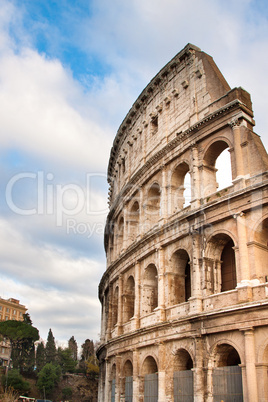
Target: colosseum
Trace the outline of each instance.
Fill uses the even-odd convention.
[[[136,100],[119,128],[112,147],[108,166],[109,206],[105,235],[107,267],[99,286],[99,297],[102,305],[101,344],[98,350],[100,363],[99,402],[124,402],[230,401],[260,402],[268,400],[268,157],[260,138],[253,130],[254,122],[250,94],[240,87],[231,89],[211,57],[195,46],[188,43],[151,81]],[[218,184],[230,169],[230,182],[222,187]],[[222,168],[217,165],[223,154],[225,159]]]

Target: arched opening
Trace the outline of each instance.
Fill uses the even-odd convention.
[[[191,177],[189,171],[189,167],[187,163],[183,162],[176,167],[172,175],[171,180],[171,190],[172,214],[182,209],[190,204],[191,198]]]
[[[144,402],[158,402],[158,369],[157,364],[155,360],[152,356],[147,356],[145,360],[144,361],[142,368],[142,374],[144,377]]]
[[[220,233],[211,238],[208,243],[204,260],[205,272],[205,288],[208,295],[225,291],[235,289],[237,284],[235,256],[234,249],[234,243],[230,236],[224,233]]]
[[[139,214],[140,210],[139,207],[139,203],[136,201],[135,201],[132,206],[129,212],[129,217],[128,221],[129,225],[129,239],[134,242],[139,233]]]
[[[217,346],[215,358],[215,367],[213,370],[212,380],[213,386],[213,400],[218,401],[224,400],[229,401],[227,400],[243,401],[242,375],[240,366],[241,360],[239,355],[236,349],[232,346],[228,344],[222,344]]]
[[[156,267],[154,264],[150,264],[145,270],[143,280],[143,292],[142,309],[143,315],[149,314],[150,313],[158,306],[158,275]]]
[[[123,379],[124,377],[123,386],[123,390],[122,390],[124,394],[122,395],[124,398],[125,402],[132,402],[133,400],[133,366],[131,361],[129,360],[127,360],[124,365],[123,368]]]
[[[227,158],[228,160],[226,161],[226,154],[223,154],[223,158],[225,161],[225,165],[222,165],[221,158],[217,164],[220,169],[217,173],[216,162],[220,155],[228,148],[228,144],[224,141],[220,140],[215,142],[209,147],[204,156],[202,170],[202,197],[206,197],[211,194],[215,193],[218,189],[219,185],[217,181],[217,177],[222,178],[224,182],[224,176],[226,179],[226,172],[230,172],[231,162],[229,157]],[[220,179],[221,184],[222,183],[222,179]],[[218,174],[216,178],[216,173]]]
[[[112,327],[113,327],[117,324],[118,320],[118,308],[119,294],[119,290],[118,285],[115,289],[113,296],[112,309]]]
[[[154,183],[150,188],[147,194],[146,214],[146,218],[150,226],[158,221],[158,220],[160,216],[160,208],[161,192],[160,187],[158,183]]]
[[[111,383],[110,387],[111,399],[110,397],[111,402],[115,402],[116,383],[116,366],[114,363],[111,370],[110,385]]]
[[[225,150],[221,152],[221,153],[216,160],[215,166],[216,168],[216,180],[218,184],[218,191],[224,188],[228,187],[232,185],[232,172],[231,167],[230,154],[229,149],[226,148]]]
[[[127,281],[126,283],[125,290],[123,308],[123,318],[124,322],[126,322],[130,320],[134,315],[135,294],[135,282],[133,276],[130,276]]]
[[[190,261],[188,253],[185,250],[181,249],[177,251],[172,255],[171,262],[172,272],[169,273],[169,278],[170,300],[170,304],[173,305],[185,302],[191,297],[191,274]]]
[[[234,244],[232,240],[230,239],[224,247],[221,256],[221,290],[222,292],[230,290],[235,289],[237,284],[236,271],[235,261]]]
[[[193,376],[193,362],[191,357],[189,353],[184,349],[179,349],[175,355],[174,364],[174,371],[173,378],[174,386],[173,384],[174,392],[174,402],[187,401],[194,401]]]
[[[253,251],[252,253],[254,257],[254,264],[257,278],[261,280],[261,282],[268,282],[268,269],[267,265],[268,253],[268,218],[267,218],[261,222],[256,229],[254,235],[254,241],[251,247]]]

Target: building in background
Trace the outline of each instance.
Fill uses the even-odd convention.
[[[154,77],[135,102],[120,127],[113,143],[108,169],[110,209],[107,220],[105,239],[107,267],[99,286],[99,297],[102,304],[101,345],[98,350],[101,370],[99,385],[99,401],[158,402],[235,400],[240,401],[267,401],[268,389],[267,367],[268,363],[268,157],[259,136],[253,132],[254,122],[250,95],[242,88],[231,89],[211,57],[193,45],[189,44]],[[231,182],[220,189],[217,181],[226,174],[229,168],[231,173]],[[227,158],[222,168],[218,168],[219,157],[227,152]]]
[[[6,299],[8,300],[0,298],[0,321],[13,320],[23,321],[23,316],[27,310],[24,305],[20,304],[19,300],[12,298]],[[8,366],[10,359],[10,352],[11,354],[10,344],[8,339],[3,338],[0,342],[0,358],[2,361],[2,366]]]

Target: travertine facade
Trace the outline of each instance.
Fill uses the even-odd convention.
[[[236,401],[268,401],[268,246],[268,158],[259,136],[253,132],[254,121],[250,96],[243,88],[230,88],[211,57],[193,45],[189,44],[158,73],[144,90],[134,104],[118,130],[111,152],[108,170],[110,189],[110,210],[107,220],[105,239],[107,266],[99,287],[99,295],[102,305],[101,345],[98,351],[101,366],[99,402],[145,401],[233,401],[231,394],[236,394]],[[225,149],[229,150],[232,181],[228,187],[220,190],[217,184],[216,160]],[[190,177],[191,199],[187,204],[185,189],[186,177]]]

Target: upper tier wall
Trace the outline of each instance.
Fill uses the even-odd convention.
[[[231,99],[225,99],[216,103],[214,102],[223,97],[231,89],[211,57],[193,45],[189,44],[172,59],[153,79],[144,90],[133,105],[120,127],[114,141],[111,152],[108,170],[108,179],[111,184],[110,197],[111,204],[120,190],[134,173],[155,153],[174,138],[178,132],[183,132],[221,106],[219,103],[226,104]],[[244,100],[251,110],[250,96]]]

